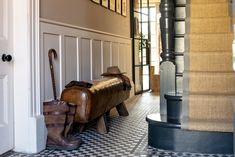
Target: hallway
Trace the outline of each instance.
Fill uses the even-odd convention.
[[[160,157],[231,157],[234,155],[221,155],[190,153],[186,153],[172,152],[154,149],[147,146],[147,124],[145,120],[146,115],[153,113],[159,112],[159,96],[149,93],[147,93],[140,96],[136,96],[134,99],[128,100],[127,105],[130,115],[127,117],[119,117],[116,112],[117,111],[112,111],[109,119],[108,120],[110,132],[104,135],[96,133],[95,129],[91,128],[87,130],[80,135],[76,136],[84,141],[78,150],[68,151],[63,151],[45,150],[38,154],[33,155],[29,155],[21,153],[9,152],[2,156],[5,157],[64,157],[87,157],[91,156],[96,157],[126,157],[139,156],[143,157],[147,156]]]

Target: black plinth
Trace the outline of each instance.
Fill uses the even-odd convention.
[[[180,93],[173,92],[169,92],[163,96],[165,97],[165,98],[167,102],[167,120],[169,123],[173,123],[180,124],[182,119],[182,94]]]
[[[188,130],[182,129],[180,124],[176,124],[168,123],[166,116],[160,116],[160,114],[151,114],[146,117],[148,124],[148,144],[153,147],[160,149],[184,152],[208,153],[211,154],[233,154],[233,133],[217,132],[200,131]]]

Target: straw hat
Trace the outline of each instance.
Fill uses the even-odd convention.
[[[100,75],[102,76],[115,75],[125,74],[127,72],[121,72],[119,68],[117,67],[119,66],[112,66],[107,68],[107,72],[106,72]]]

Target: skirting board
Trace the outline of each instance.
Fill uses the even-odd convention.
[[[29,119],[29,128],[26,128],[25,132],[29,132],[29,135],[27,136],[21,134],[21,135],[18,136],[24,136],[28,142],[27,146],[23,143],[15,148],[14,151],[16,152],[20,152],[24,153],[33,154],[37,153],[45,149],[46,145],[47,130],[46,129],[44,121],[44,117],[43,115],[39,115],[41,116],[31,117]]]
[[[33,153],[39,152],[45,149],[46,145],[47,131],[46,126],[45,128],[44,116],[42,115],[39,116],[30,118],[30,123],[31,129],[30,133],[31,133],[30,137],[33,137],[30,140],[31,144],[29,145],[30,147],[30,152]]]

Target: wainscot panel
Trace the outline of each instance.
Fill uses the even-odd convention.
[[[111,42],[109,42],[105,41],[104,43],[103,41],[103,71],[106,71],[107,67],[111,66],[112,61],[111,48]]]
[[[73,80],[88,81],[101,78],[100,74],[106,71],[108,66],[116,65],[120,67],[121,71],[125,71],[130,78],[132,78],[132,68],[131,39],[117,35],[99,31],[84,28],[62,23],[57,22],[45,19],[40,19],[40,41],[41,55],[40,59],[41,77],[41,87],[42,91],[41,95],[41,101],[49,100],[53,98],[52,94],[52,90],[50,74],[49,67],[48,57],[47,53],[50,48],[54,48],[58,54],[58,58],[52,63],[54,63],[56,81],[58,96],[58,98],[60,93],[64,88],[67,83]]]
[[[80,80],[86,81],[90,81],[92,79],[91,74],[92,71],[91,67],[92,67],[91,63],[92,65],[91,56],[92,58],[91,53],[91,41],[92,43],[91,39],[83,38],[81,38],[81,50],[79,54],[80,56],[80,62],[79,64],[81,68],[80,67],[81,72],[80,70],[80,76],[81,74]]]
[[[120,46],[119,43],[115,42],[113,42],[112,45],[112,65],[116,65],[114,66],[119,65],[119,50]]]
[[[42,39],[41,40],[43,44],[41,46],[41,51],[42,49],[41,56],[41,62],[40,60],[41,66],[41,82],[43,86],[41,88],[41,96],[46,100],[47,100],[54,97],[51,95],[53,94],[52,89],[50,71],[49,66],[48,55],[48,51],[50,48],[54,48],[57,52],[57,58],[61,58],[61,49],[60,45],[61,41],[61,37],[60,34],[54,34],[47,32],[43,32],[41,35]],[[57,59],[53,61],[54,67],[54,71],[56,79],[55,81],[57,86],[57,96],[59,96],[58,93],[59,95],[61,80],[61,65],[61,60],[59,59]]]
[[[93,64],[92,71],[93,69],[92,74],[92,79],[99,79],[100,77],[101,72],[102,74],[102,51],[101,46],[102,48],[102,44],[101,40],[93,40],[92,55],[92,66]]]
[[[65,70],[65,84],[69,83],[72,80],[77,80],[78,76],[78,58],[78,38],[76,37],[69,36],[65,36],[64,43],[65,41],[64,54]]]

